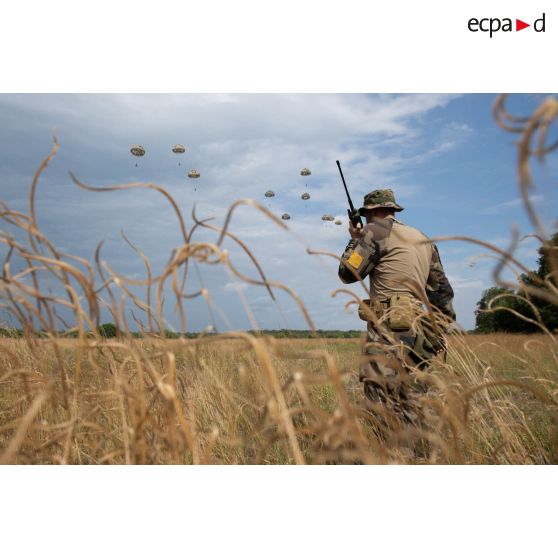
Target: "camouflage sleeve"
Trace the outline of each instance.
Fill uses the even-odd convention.
[[[432,257],[426,290],[428,299],[431,304],[437,308],[444,314],[455,321],[456,315],[452,303],[454,296],[454,292],[445,274],[437,247],[433,245]]]
[[[353,266],[347,262],[352,258],[351,262],[356,262],[360,256],[354,256],[356,250],[359,245],[360,241],[352,238],[347,245],[341,257],[338,273],[339,277],[343,283],[348,284],[358,281],[359,274],[362,279],[363,276],[357,272]]]
[[[374,268],[384,253],[391,228],[393,222],[388,220],[377,220],[372,223],[365,225],[362,231],[360,239],[351,239],[341,257],[338,274],[341,280],[345,283],[353,283],[360,279],[364,279]]]

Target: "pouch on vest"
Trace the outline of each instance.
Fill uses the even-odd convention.
[[[415,318],[418,314],[417,307],[417,302],[415,298],[409,295],[403,294],[395,294],[390,299],[388,324],[390,329],[394,331],[402,331],[411,329]]]
[[[360,301],[358,310],[359,318],[362,320],[367,322],[374,321],[374,317],[375,319],[380,320],[385,311],[385,307],[377,300],[364,299]]]
[[[364,299],[360,301],[358,308],[358,314],[360,319],[367,322],[373,320],[374,314],[370,303],[370,299]]]

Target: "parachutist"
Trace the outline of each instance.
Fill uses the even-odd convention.
[[[181,154],[185,153],[185,149],[186,150],[184,146],[180,144],[176,144],[172,149],[172,152],[176,154]],[[181,166],[181,164],[179,161],[178,166]]]
[[[145,149],[140,145],[134,145],[130,150],[133,156],[138,157],[143,157],[145,154]],[[136,162],[135,167],[139,166]]]

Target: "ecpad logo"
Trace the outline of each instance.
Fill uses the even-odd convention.
[[[484,18],[480,19],[472,18],[468,22],[468,29],[472,32],[488,32],[491,39],[493,34],[499,31],[506,32],[512,32],[513,30],[512,18]],[[540,18],[535,20],[533,26],[534,32],[545,32],[545,14],[544,12]],[[532,25],[519,19],[515,19],[515,31],[520,31],[528,27]]]

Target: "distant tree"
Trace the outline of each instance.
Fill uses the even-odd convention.
[[[550,240],[546,245],[542,246],[537,250],[539,254],[537,275],[542,279],[549,279],[555,286],[558,285],[558,231],[552,235]]]
[[[118,333],[118,329],[116,327],[113,323],[105,323],[100,326],[99,326],[98,330],[100,335],[106,338],[112,338],[116,337]]]
[[[518,319],[505,309],[513,308],[515,301],[514,291],[512,290],[500,287],[491,287],[483,292],[480,300],[477,304],[476,317],[476,331],[480,333],[491,333],[497,331],[516,331],[514,321]]]
[[[537,261],[538,267],[537,271],[534,273],[535,277],[527,275],[522,275],[522,282],[526,285],[541,288],[549,292],[549,284],[554,287],[558,287],[558,233],[554,233],[549,242],[542,246],[538,249],[539,257]],[[558,329],[558,306],[546,300],[531,296],[530,300],[536,307],[540,315],[540,319],[547,328],[552,331]],[[541,287],[540,280],[547,282],[547,285]]]
[[[476,317],[476,333],[486,333],[498,331],[513,332],[529,332],[541,331],[537,326],[527,320],[541,321],[543,325],[552,331],[558,329],[558,306],[546,300],[530,295],[526,288],[519,288],[517,292],[512,290],[500,287],[491,287],[483,292],[480,300],[477,304]],[[551,283],[554,287],[558,286],[558,233],[555,233],[548,242],[538,250],[537,270],[521,276],[521,282],[523,286],[533,287],[549,291],[549,285],[541,286],[541,280]],[[491,301],[491,306],[492,311],[487,311]],[[533,305],[537,312],[532,309]],[[527,318],[523,320],[520,316]]]
[[[22,331],[23,330],[14,328],[8,327],[1,327],[0,330],[0,336],[3,337],[15,338],[23,336],[22,335]]]

